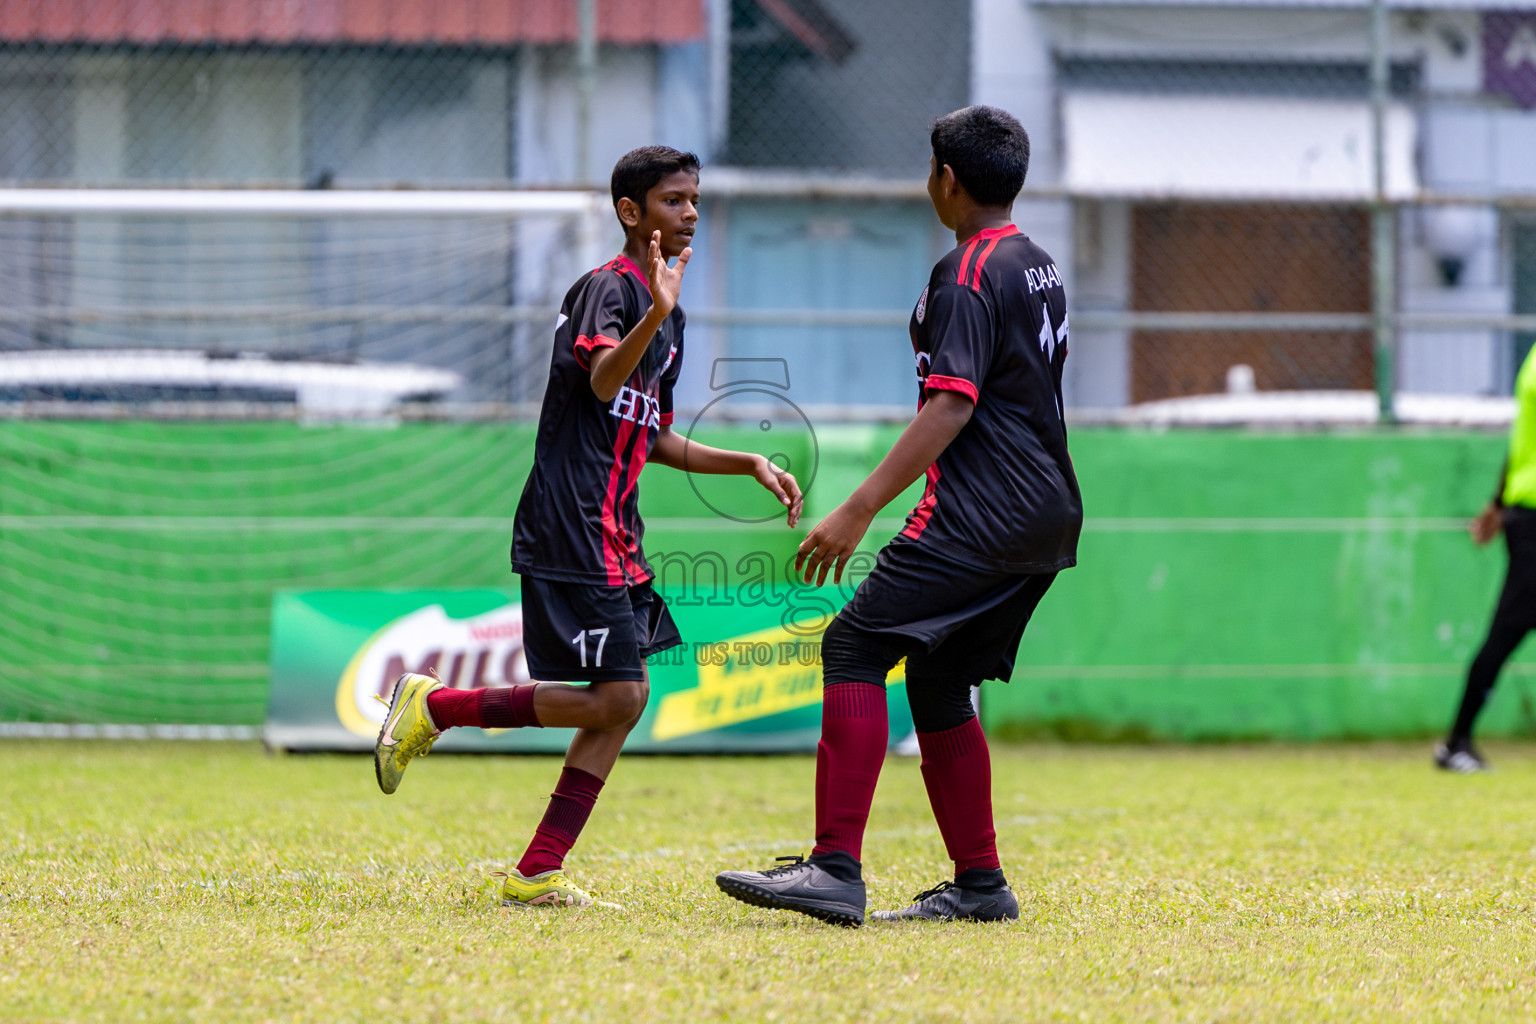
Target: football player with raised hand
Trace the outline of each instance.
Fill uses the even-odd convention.
[[[643,553],[637,482],[648,461],[695,473],[749,475],[778,499],[792,528],[798,521],[803,501],[795,478],[759,455],[702,446],[673,432],[673,390],[683,361],[685,316],[677,301],[698,219],[698,158],[668,147],[649,146],[626,153],[614,167],[610,192],[627,240],[620,255],[577,280],[565,297],[558,320],[530,475],[516,512],[511,567],[519,574],[529,675],[540,682],[503,688],[452,690],[432,677],[409,673],[397,680],[376,749],[376,775],[384,793],[394,793],[410,761],[428,752],[441,731],[454,727],[510,728],[573,727],[577,730],[542,821],[515,869],[504,874],[501,902],[521,906],[589,906],[595,900],[563,874],[564,859],[584,827],[626,738],[643,713],[650,693],[645,658],[683,643]]]

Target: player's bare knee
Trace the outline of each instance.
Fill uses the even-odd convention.
[[[597,698],[597,727],[604,730],[631,726],[643,713],[649,693],[648,684],[642,680],[605,681],[594,685]]]
[[[627,709],[630,713],[626,723],[626,728],[632,728],[640,719],[643,715],[649,699],[649,683],[647,678],[631,684],[630,698],[627,704]]]

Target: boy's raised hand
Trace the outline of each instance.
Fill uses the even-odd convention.
[[[677,258],[675,266],[669,268],[660,248],[661,231],[653,231],[649,245],[647,271],[653,304],[656,312],[663,316],[669,315],[677,303],[684,271],[691,256],[691,246],[684,248]]]

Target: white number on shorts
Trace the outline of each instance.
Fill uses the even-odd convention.
[[[571,642],[578,646],[581,662],[581,667],[587,667],[587,650],[586,641],[589,634],[597,639],[597,644],[594,656],[594,667],[601,667],[603,650],[610,631],[610,627],[604,627],[581,631],[577,636],[572,638]]]

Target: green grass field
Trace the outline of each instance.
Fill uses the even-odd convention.
[[[997,822],[1005,864],[1023,909],[1018,925],[835,928],[723,899],[711,879],[720,868],[761,866],[809,845],[813,765],[809,758],[628,758],[619,767],[568,869],[624,911],[536,912],[501,909],[485,889],[486,874],[513,864],[557,774],[554,759],[435,756],[414,766],[398,796],[381,796],[366,757],[265,756],[256,745],[4,742],[0,753],[0,1020],[579,1020],[583,1021],[708,1020],[1530,1020],[1536,1013],[1536,747],[1494,744],[1495,775],[1462,779],[1432,772],[1424,746],[1000,747],[995,756]],[[947,872],[915,762],[888,761],[865,849],[872,907],[894,906]]]

